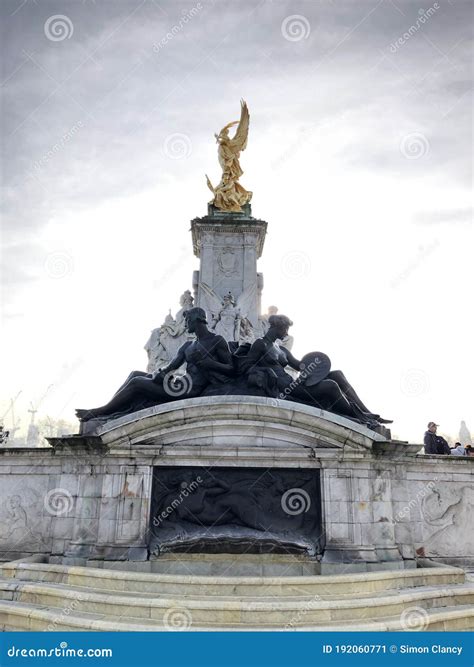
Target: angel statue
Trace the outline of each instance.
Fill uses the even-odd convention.
[[[232,212],[241,212],[242,206],[250,202],[253,193],[246,190],[238,181],[243,172],[239,163],[240,152],[246,149],[247,144],[249,125],[249,111],[245,101],[241,99],[241,114],[240,121],[235,121],[228,124],[221,130],[219,134],[215,134],[216,140],[219,146],[218,151],[218,157],[222,172],[221,182],[215,188],[206,174],[207,184],[214,195],[211,204],[222,210]],[[234,138],[229,138],[229,128],[238,125]]]
[[[205,310],[211,315],[212,320],[211,329],[217,334],[223,336],[226,341],[248,342],[252,342],[254,338],[252,325],[247,316],[256,298],[256,286],[254,285],[244,290],[240,296],[236,300],[230,291],[222,298],[211,288],[205,283],[201,282],[201,286]]]

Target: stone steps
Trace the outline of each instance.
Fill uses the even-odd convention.
[[[474,629],[474,583],[465,581],[465,571],[451,567],[443,567],[388,571],[346,575],[301,577],[211,577],[140,573],[20,561],[1,566],[0,591],[0,625],[3,629],[34,630],[46,629],[71,630],[172,630],[176,629],[231,630],[297,629],[320,630],[367,630],[404,629],[404,618],[421,618],[423,629]]]
[[[368,604],[367,599],[353,599],[323,600],[316,596],[306,596],[281,598],[277,597],[261,599],[257,597],[178,597],[161,595],[153,598],[134,595],[122,595],[116,592],[103,593],[93,589],[75,588],[61,584],[49,584],[25,582],[0,582],[0,596],[7,601],[36,604],[44,607],[102,614],[109,618],[116,617],[154,620],[161,624],[165,623],[171,609],[180,609],[191,618],[193,623],[204,626],[233,624],[249,627],[263,623],[267,626],[281,626],[292,621],[297,624],[315,624],[345,621],[376,620],[381,617],[400,615],[413,608],[428,609],[434,607],[474,606],[474,586],[470,584],[447,587],[422,587],[418,590],[401,590],[395,595],[376,594]]]
[[[26,590],[26,583],[32,584],[31,592],[38,586],[45,585],[52,589],[73,591],[80,596],[85,591],[109,596],[116,595],[130,599],[139,598],[143,600],[162,598],[180,601],[184,604],[189,600],[204,601],[211,602],[217,599],[222,601],[231,600],[237,600],[250,602],[263,601],[273,601],[276,597],[283,601],[290,603],[303,600],[308,601],[315,599],[322,601],[355,600],[372,600],[375,595],[393,596],[422,589],[419,587],[388,589],[377,593],[365,591],[357,593],[339,594],[328,593],[322,594],[310,594],[304,586],[285,588],[283,596],[275,587],[258,586],[250,587],[244,593],[230,590],[225,594],[221,591],[216,592],[215,587],[202,585],[187,592],[184,587],[180,586],[177,591],[163,589],[158,592],[123,590],[113,590],[96,585],[92,586],[61,584],[53,582],[33,581],[18,582],[17,580],[4,580],[0,578],[0,599],[8,600],[13,599],[11,591]],[[435,586],[423,586],[422,590],[435,593],[440,588]]]
[[[303,555],[291,554],[252,554],[248,553],[236,554],[168,553],[164,553],[159,558],[146,561],[126,561],[120,564],[121,568],[135,572],[182,575],[225,576],[312,576],[321,574],[321,564],[316,560]],[[88,567],[109,569],[108,561],[92,560],[87,563]],[[71,562],[70,565],[82,564]]]
[[[254,605],[260,603],[274,603],[277,598],[284,606],[291,606],[300,602],[307,604],[313,600],[330,605],[331,603],[352,602],[356,605],[361,605],[361,597],[352,595],[344,596],[322,596],[308,594],[303,590],[287,596],[272,595],[263,590],[253,595],[232,595],[180,594],[150,593],[126,591],[111,591],[107,589],[87,587],[45,582],[37,582],[0,579],[0,599],[10,600],[20,593],[63,595],[67,597],[79,597],[84,600],[89,594],[108,600],[132,601],[137,600],[151,604],[157,600],[163,600],[165,604],[181,600],[183,604],[202,603],[212,607],[214,603],[231,602],[237,601],[239,605],[244,604]],[[428,594],[436,597],[441,592],[445,593],[452,592],[474,593],[474,587],[469,582],[464,585],[446,586],[427,586],[392,590],[376,593],[366,594],[362,599],[400,599],[405,595],[412,595]]]
[[[406,623],[399,616],[383,618],[373,621],[349,623],[346,621],[330,624],[313,625],[271,626],[262,623],[257,626],[245,627],[234,625],[214,625],[210,627],[200,626],[188,621],[185,615],[183,625],[164,625],[157,622],[144,619],[110,619],[103,615],[84,612],[78,613],[74,611],[67,613],[60,609],[49,609],[38,605],[7,602],[0,601],[0,631],[113,631],[146,632],[187,630],[192,631],[281,631],[290,630],[295,631],[340,632],[401,631],[407,630]],[[474,629],[474,610],[470,607],[447,607],[427,609],[421,620],[421,629],[425,631],[468,631]]]
[[[415,569],[328,576],[252,577],[239,576],[235,577],[224,576],[218,577],[191,575],[154,574],[128,572],[119,570],[49,564],[43,563],[15,562],[1,566],[0,571],[4,578],[24,581],[57,583],[110,591],[179,596],[246,596],[259,597],[263,595],[273,597],[309,595],[330,599],[367,596],[377,593],[424,586],[447,586],[465,583],[465,574],[463,570],[451,567],[421,568]]]

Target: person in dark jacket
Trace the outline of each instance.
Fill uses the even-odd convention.
[[[449,445],[444,438],[436,433],[438,425],[435,423],[430,421],[427,426],[428,430],[425,432],[424,439],[424,446],[425,454],[448,455],[451,453]]]

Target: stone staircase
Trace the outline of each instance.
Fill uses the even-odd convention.
[[[240,576],[189,574],[169,571],[151,573],[35,562],[16,561],[2,564],[0,572],[0,626],[1,630],[116,631],[202,630],[303,630],[326,631],[443,630],[474,630],[474,583],[466,580],[464,570],[452,567],[433,567],[329,576],[305,575],[283,576]]]

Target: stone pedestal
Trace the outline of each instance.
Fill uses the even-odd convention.
[[[165,535],[168,552],[190,544],[189,522],[183,511],[180,477],[188,490],[194,473],[202,468],[214,477],[207,487],[202,501],[220,503],[225,520],[219,519],[216,533],[204,520],[206,539],[191,545],[207,553],[210,543],[225,553],[235,538],[253,539],[273,554],[290,543],[299,556],[319,559],[322,574],[413,567],[419,557],[460,565],[474,566],[474,544],[470,527],[474,462],[470,457],[417,456],[420,446],[386,440],[384,436],[346,419],[309,406],[263,398],[222,396],[188,399],[150,408],[106,423],[94,436],[66,436],[50,439],[53,448],[0,450],[0,560],[40,553],[78,564],[101,561],[144,560],[152,556],[154,510],[172,517],[175,531]],[[152,483],[158,469],[161,481],[174,477],[167,502],[152,508]],[[260,502],[262,523],[246,526],[248,515],[233,511],[250,489],[249,513],[258,520]],[[253,484],[259,470],[265,472],[265,481],[255,493]],[[311,506],[315,512],[312,524]]]
[[[209,289],[221,299],[230,292],[237,301],[244,302],[244,316],[248,318],[254,328],[258,327],[261,308],[261,293],[263,286],[263,276],[257,272],[257,260],[262,253],[267,227],[267,223],[252,217],[250,205],[246,205],[242,213],[230,213],[219,210],[209,204],[207,216],[194,219],[191,223],[192,238],[194,254],[200,259],[200,268],[193,275],[193,287],[195,291],[195,304],[207,311],[210,322],[216,305],[209,296]]]

